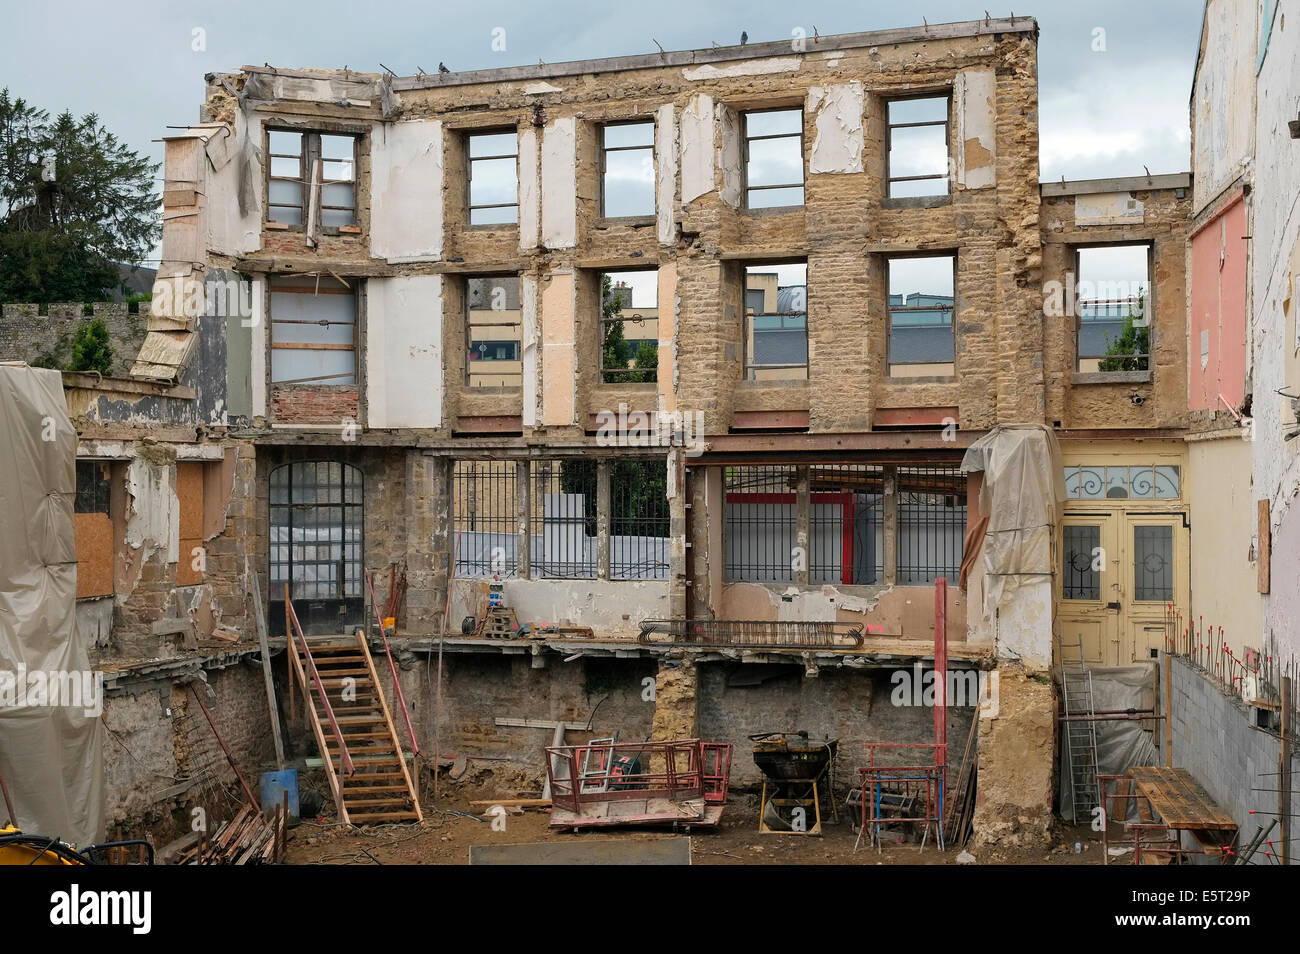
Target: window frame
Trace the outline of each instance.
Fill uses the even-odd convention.
[[[465,360],[464,387],[476,393],[514,393],[522,391],[523,381],[522,361],[524,348],[522,304],[522,275],[517,272],[493,272],[480,274],[466,274],[462,286],[464,301],[463,307],[464,315],[464,352]],[[491,282],[493,279],[513,279],[517,284],[517,295],[520,305],[520,316],[515,326],[518,330],[518,360],[521,366],[519,383],[515,385],[477,385],[472,382],[472,362],[473,326],[471,318],[471,304],[470,283],[476,281]],[[503,340],[494,338],[490,339],[484,338],[483,341],[492,341]]]
[[[801,103],[797,105],[785,105],[743,110],[739,111],[740,123],[742,193],[742,209],[747,212],[784,211],[807,208],[807,162],[805,136],[806,115],[804,107]],[[757,186],[750,186],[750,142],[797,138],[799,142],[800,178],[799,183]],[[749,132],[749,119],[751,115],[777,112],[798,112],[800,119],[798,133],[776,134],[750,137]],[[750,202],[750,191],[767,191],[791,188],[799,188],[802,195],[802,201],[796,205],[753,207]]]
[[[359,208],[360,178],[359,153],[360,143],[366,133],[346,130],[340,131],[315,128],[269,125],[264,128],[264,147],[267,158],[266,171],[263,184],[265,200],[263,215],[263,226],[276,230],[307,232],[310,210],[311,190],[310,171],[315,161],[322,161],[322,200],[319,210],[351,211],[351,221],[342,225],[317,224],[321,234],[338,235],[357,233],[361,231]],[[283,203],[271,203],[271,181],[296,182],[299,188],[300,205],[294,206]],[[353,202],[351,207],[325,205],[323,199],[324,185],[346,183],[352,186]],[[345,138],[352,140],[352,156],[347,159],[325,159],[322,153],[321,137]],[[298,155],[271,152],[271,136],[274,132],[300,136],[300,150]],[[275,158],[297,158],[299,174],[297,179],[272,175]],[[325,164],[329,162],[349,162],[353,174],[350,180],[326,179],[323,173]],[[270,217],[272,208],[298,208],[300,220],[297,224],[280,222]]]
[[[658,209],[657,175],[652,185],[651,207],[650,212],[627,216],[608,216],[606,206],[606,189],[607,153],[650,150],[652,172],[657,169],[658,143],[658,126],[654,116],[614,120],[598,125],[599,147],[598,176],[599,180],[599,217],[602,221],[623,222],[652,222],[656,217]],[[651,127],[651,142],[649,146],[634,146],[606,147],[605,142],[605,130],[612,127],[646,125]]]
[[[937,376],[943,378],[954,377],[958,374],[956,328],[956,309],[958,286],[958,268],[959,250],[954,248],[919,251],[895,254],[887,253],[883,255],[884,298],[886,315],[885,332],[885,352],[887,377],[896,381],[906,381],[913,378],[907,375],[893,375],[892,368],[896,366],[918,366],[928,364],[952,364],[951,374]],[[952,334],[953,356],[950,362],[916,361],[911,362],[903,361],[895,362],[892,357],[893,307],[891,300],[890,281],[891,263],[896,260],[951,256],[953,276],[953,301],[950,307],[950,319],[948,323]],[[930,376],[918,376],[923,379]]]
[[[890,200],[923,200],[950,197],[953,193],[952,169],[953,155],[953,97],[950,89],[941,89],[884,98],[884,153],[885,165],[884,198]],[[945,158],[945,170],[942,175],[903,176],[897,177],[892,175],[891,159],[894,128],[916,128],[940,126],[944,126]],[[945,99],[945,119],[915,123],[890,123],[890,107],[893,103],[938,98]],[[892,196],[893,182],[921,181],[942,179],[945,184],[944,191],[917,196]]]
[[[794,257],[787,259],[775,259],[759,261],[743,261],[739,263],[739,271],[741,291],[742,333],[741,361],[742,369],[741,381],[745,383],[759,383],[766,382],[775,385],[799,386],[799,382],[811,381],[810,352],[810,297],[808,293],[808,257]],[[747,301],[749,269],[776,266],[781,265],[804,265],[804,342],[805,360],[802,366],[805,372],[804,377],[762,379],[751,377],[751,373],[759,369],[752,361],[752,341],[753,337],[752,318]],[[782,370],[796,370],[800,365],[763,365],[763,369]],[[778,311],[773,314],[779,317],[784,313]],[[778,278],[778,309],[780,283]]]
[[[596,313],[595,317],[597,362],[600,386],[619,387],[644,384],[658,386],[658,363],[654,369],[641,369],[627,368],[626,372],[642,371],[651,373],[652,377],[644,381],[622,380],[612,380],[606,375],[626,373],[624,369],[604,368],[604,344],[606,325],[615,321],[630,322],[629,318],[612,319],[608,323],[604,317],[603,278],[608,275],[613,279],[620,275],[631,273],[653,273],[655,277],[656,302],[654,306],[656,331],[655,343],[656,351],[660,348],[658,333],[659,323],[659,307],[658,298],[659,266],[657,262],[652,268],[638,268],[594,269],[593,274],[596,284]],[[626,310],[635,311],[636,306],[629,305]]]
[[[337,322],[324,319],[326,326],[351,324],[351,348],[336,347],[334,343],[312,343],[297,341],[276,341],[275,325],[299,323],[320,324],[302,319],[276,319],[272,303],[277,280],[311,277],[298,274],[275,274],[267,276],[266,297],[267,343],[268,351],[266,373],[271,387],[306,386],[317,388],[361,388],[362,363],[359,354],[360,327],[362,308],[362,284],[360,279],[352,278],[350,283],[344,279],[336,279],[350,294],[353,305],[351,322]],[[330,383],[332,379],[348,377],[347,373],[286,380],[275,379],[273,354],[275,350],[338,351],[349,351],[353,357],[352,382]],[[309,294],[306,288],[281,285],[280,294]],[[339,290],[331,290],[325,294],[340,294]],[[293,291],[283,291],[287,287]],[[321,294],[317,290],[311,294]]]
[[[485,229],[518,228],[520,212],[520,190],[519,157],[520,153],[519,130],[518,125],[466,130],[464,134],[465,178],[465,226],[471,229]],[[515,198],[514,203],[492,203],[475,205],[473,201],[473,168],[475,162],[506,159],[514,158]],[[493,136],[511,134],[515,137],[515,152],[511,154],[489,155],[476,157],[472,155],[472,142],[474,138]],[[476,223],[472,219],[477,209],[515,208],[515,218],[514,222]]]

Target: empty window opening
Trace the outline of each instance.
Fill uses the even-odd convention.
[[[601,178],[602,216],[610,218],[654,216],[655,211],[655,183],[654,160],[655,126],[653,122],[608,124],[602,127]]]
[[[955,255],[892,257],[887,260],[889,323],[889,374],[894,377],[951,376],[955,369],[954,304]]]
[[[296,613],[306,633],[341,633],[362,622],[364,611],[362,572],[363,534],[363,476],[357,467],[336,461],[306,461],[281,465],[271,472],[269,484],[270,604],[269,621],[273,630],[282,633],[284,624],[284,586],[288,582]]]
[[[957,469],[932,467],[899,467],[896,474],[898,526],[898,584],[928,584],[941,577],[956,585],[962,557],[967,507],[967,477]]]
[[[803,116],[801,108],[747,112],[743,114],[744,136],[745,204],[748,209],[801,206],[804,202]]]
[[[511,275],[467,279],[466,339],[468,344],[466,368],[469,387],[520,388],[522,383],[522,326],[519,277]]]
[[[530,476],[530,538],[533,576],[545,578],[595,578],[597,574],[597,531],[594,500],[597,488],[588,479],[589,472],[585,461],[543,461],[532,462]]]
[[[462,461],[455,462],[453,478],[454,531],[458,540],[455,567],[456,576],[463,578],[511,578],[518,574],[518,489],[517,466],[513,461]]]
[[[1078,371],[1083,372],[1147,371],[1149,367],[1150,342],[1149,327],[1150,301],[1149,268],[1150,246],[1145,243],[1079,248],[1077,252],[1076,322],[1078,346]]]
[[[656,270],[600,272],[601,298],[600,327],[602,380],[606,383],[656,382],[657,376],[659,339],[658,318],[658,274]]]
[[[888,194],[890,198],[946,195],[949,191],[949,153],[948,132],[949,96],[928,96],[888,101]]]
[[[518,220],[518,132],[507,131],[468,135],[469,175],[469,225],[515,224]]]
[[[355,335],[356,331],[356,295],[354,290],[334,277],[272,277],[270,286],[271,364],[272,384],[356,385]]]
[[[669,507],[666,491],[667,465],[663,458],[644,459],[611,459],[608,464],[610,490],[609,503],[609,546],[610,578],[617,580],[664,580],[668,579]],[[567,460],[560,463],[561,488],[565,493],[581,495],[585,538],[596,539],[599,531],[598,502],[599,492],[598,479],[599,469],[596,460]]]
[[[268,130],[269,159],[267,202],[267,221],[300,228],[306,224],[313,204],[318,211],[320,225],[331,229],[356,225],[356,137],[349,135]]]
[[[750,380],[802,380],[808,378],[807,287],[807,262],[790,263],[748,266],[744,268],[745,322],[745,379]]]

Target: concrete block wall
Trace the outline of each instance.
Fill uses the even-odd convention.
[[[1280,742],[1277,735],[1251,725],[1251,711],[1237,698],[1221,690],[1215,681],[1185,660],[1176,656],[1172,661],[1173,765],[1187,769],[1216,801],[1239,823],[1242,844],[1250,838],[1258,826],[1266,826],[1278,811],[1278,796],[1272,791],[1256,791],[1252,789],[1277,789]],[[1293,791],[1290,810],[1293,818],[1300,816],[1300,792]],[[1292,779],[1300,772],[1300,755],[1293,744]],[[1279,841],[1276,828],[1271,836],[1276,845]],[[1260,855],[1257,862],[1269,863]]]

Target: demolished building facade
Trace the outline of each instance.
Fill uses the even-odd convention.
[[[200,123],[166,137],[163,261],[144,343],[128,379],[64,378],[90,504],[78,517],[81,612],[109,676],[110,821],[134,818],[183,797],[185,745],[172,726],[187,702],[177,680],[203,674],[227,709],[236,751],[257,762],[269,737],[250,587],[258,587],[274,645],[283,638],[285,586],[310,632],[348,632],[371,619],[366,570],[386,598],[390,568],[404,569],[407,591],[395,621],[404,692],[422,747],[541,763],[537,730],[494,725],[500,715],[594,722],[630,738],[695,736],[739,742],[756,731],[799,728],[840,738],[846,778],[860,742],[930,742],[931,711],[892,703],[895,674],[933,659],[935,580],[947,580],[948,666],[997,676],[997,705],[951,699],[951,740],[980,718],[978,836],[991,842],[1039,844],[1051,821],[1057,741],[1053,646],[1067,630],[1091,665],[1133,665],[1164,649],[1170,612],[1193,615],[1188,512],[1201,486],[1188,459],[1187,252],[1193,197],[1189,174],[1039,184],[1036,21],[1021,17],[686,52],[403,78],[345,71],[256,68],[208,76]],[[697,647],[675,638],[638,639],[644,620],[860,625],[861,645]],[[533,638],[487,639],[462,633],[462,619],[481,616],[492,581]],[[1016,488],[985,485],[992,473],[1045,474],[1025,509],[1040,514],[1033,537],[1006,520]],[[974,465],[967,451],[1001,455],[1010,434],[1026,468]],[[642,187],[639,206],[614,204],[621,177]],[[429,659],[446,650],[440,712]],[[612,323],[638,358],[610,357]],[[610,312],[608,289],[626,281],[631,301]],[[1122,249],[1126,270],[1113,271],[1097,250]]]

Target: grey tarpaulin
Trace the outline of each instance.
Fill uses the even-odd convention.
[[[980,498],[981,514],[990,518],[982,548],[984,616],[991,616],[997,608],[1009,602],[1026,578],[1050,578],[1055,574],[1054,539],[1066,496],[1062,461],[1058,441],[1050,428],[1042,425],[1014,425],[997,427],[970,445],[963,458],[961,471],[985,473]]]
[[[76,627],[76,563],[74,529],[76,435],[67,414],[60,372],[12,364],[0,365],[0,527],[0,766],[15,804],[18,826],[28,833],[55,836],[82,847],[101,837],[104,821],[102,729],[99,720],[103,685],[92,677],[87,653]]]
[[[1122,775],[1135,766],[1160,764],[1160,758],[1152,739],[1152,727],[1163,727],[1163,722],[1114,720],[1095,722],[1097,772],[1103,775]],[[1154,666],[1139,665],[1127,667],[1091,667],[1094,709],[1098,710],[1149,709],[1154,707],[1156,696]],[[1059,807],[1062,817],[1071,818],[1073,808],[1073,794],[1063,739],[1060,763]],[[1110,807],[1111,818],[1117,821],[1136,816],[1136,800],[1131,799],[1114,799]],[[1109,792],[1115,795],[1119,783],[1111,782]],[[1081,823],[1092,819],[1080,818]]]

